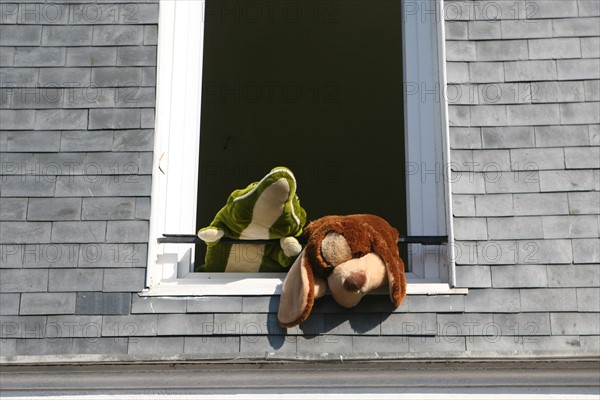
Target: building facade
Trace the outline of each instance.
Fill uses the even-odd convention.
[[[600,9],[598,1],[522,1],[446,1],[437,4],[440,14],[430,13],[429,3],[405,1],[405,17],[422,19],[442,17],[435,25],[443,28],[447,92],[436,94],[447,106],[451,224],[455,286],[455,292],[410,294],[400,308],[394,310],[386,296],[370,295],[351,311],[339,306],[328,296],[318,301],[308,322],[285,332],[276,323],[278,295],[149,296],[145,293],[150,233],[152,179],[160,154],[153,154],[157,97],[157,57],[159,1],[125,2],[1,2],[0,7],[1,162],[0,237],[2,252],[0,275],[1,361],[9,363],[61,360],[220,359],[344,359],[598,356],[600,349],[600,91]]]

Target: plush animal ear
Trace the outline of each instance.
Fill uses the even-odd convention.
[[[378,217],[370,216],[369,222],[373,229],[372,234],[374,239],[373,243],[373,247],[376,253],[383,259],[387,269],[387,273],[390,297],[395,307],[399,307],[406,295],[406,280],[404,270],[404,264],[399,254],[399,251],[397,246],[398,234],[397,230],[389,225],[386,221]]]
[[[383,260],[386,267],[390,296],[391,300],[395,307],[399,307],[403,301],[406,295],[406,280],[404,270],[404,263],[400,257],[396,242],[384,241],[380,238],[374,242],[374,250]]]
[[[406,295],[406,280],[404,272],[404,264],[401,258],[398,258],[390,262],[386,262],[390,297],[395,307],[399,307],[402,303]]]
[[[302,322],[307,319],[312,309],[315,298],[315,279],[312,268],[303,250],[290,269],[283,283],[281,292],[280,303],[277,317],[279,325],[285,328],[294,326]]]

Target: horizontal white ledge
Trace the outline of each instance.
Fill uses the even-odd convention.
[[[256,274],[231,273],[223,274],[207,274],[191,273],[188,277],[170,281],[164,281],[139,293],[140,296],[195,296],[262,295],[279,295],[285,274],[270,273],[260,274],[259,279]],[[468,288],[451,288],[448,283],[431,282],[416,279],[408,282],[407,289],[407,295],[464,295],[468,293]],[[376,295],[385,295],[389,292],[383,287],[369,294]]]
[[[48,362],[52,356],[29,356],[30,365],[9,365],[4,367],[2,398],[27,399],[93,400],[108,399],[289,399],[346,399],[350,398],[389,399],[502,399],[597,399],[599,372],[597,368],[597,356],[543,359],[536,357],[517,358],[518,354],[510,352],[512,360],[498,361],[488,357],[477,360],[472,359],[481,353],[459,354],[461,360],[452,358],[452,352],[442,358],[420,357],[416,354],[407,354],[398,360],[371,362],[345,362],[338,357],[324,358],[336,354],[324,353],[316,355],[322,361],[289,362],[258,360],[254,362],[238,359],[220,363],[174,362],[180,355],[148,357],[145,364],[136,363],[132,355],[114,355],[105,362],[85,365],[81,361],[94,355],[67,355],[59,361],[63,365],[40,365],[40,362]],[[114,362],[117,356],[130,362],[122,365]],[[64,365],[68,359],[80,361],[71,365]],[[19,360],[23,364],[26,357],[21,356]]]
[[[598,391],[592,388],[575,388],[566,386],[549,388],[513,387],[500,389],[494,387],[478,388],[455,388],[451,387],[436,390],[417,388],[411,388],[409,393],[388,393],[392,390],[387,388],[377,389],[339,389],[332,391],[320,389],[288,390],[274,390],[266,391],[260,388],[249,388],[243,391],[225,391],[221,393],[208,393],[204,390],[199,390],[194,393],[178,390],[117,391],[111,391],[107,394],[92,394],[88,391],[80,390],[70,391],[68,395],[53,395],[51,391],[35,390],[23,392],[6,392],[3,399],[22,399],[25,394],[29,400],[72,400],[76,398],[88,400],[111,400],[117,398],[124,400],[224,400],[233,398],[241,400],[289,400],[301,398],[309,400],[347,400],[349,395],[369,399],[394,400],[411,400],[417,398],[424,400],[504,400],[509,397],[521,400],[598,400]],[[258,394],[250,394],[246,392],[258,390],[264,393]]]

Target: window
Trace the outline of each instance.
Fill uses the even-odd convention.
[[[383,216],[403,233],[411,235],[447,235],[449,207],[447,182],[442,178],[447,153],[445,103],[435,96],[420,95],[444,82],[443,69],[439,60],[443,60],[443,27],[440,16],[427,14],[431,6],[429,1],[411,2],[411,8],[422,6],[422,14],[411,12],[408,18],[402,18],[400,1],[261,3],[240,1],[228,2],[164,1],[160,5],[156,128],[148,270],[148,294],[274,294],[285,274],[201,274],[192,272],[196,249],[190,244],[156,244],[155,240],[164,233],[195,233],[198,226],[206,225],[233,189],[242,187],[265,174],[271,167],[281,164],[290,167],[298,176],[300,200],[311,218],[333,213],[369,212]],[[409,291],[442,290],[451,282],[452,269],[444,250],[416,246],[409,249]],[[303,38],[285,32],[250,55],[243,45],[226,52],[242,40],[269,40],[269,32],[247,30],[256,18],[271,18],[268,24],[254,24],[259,27],[277,23],[278,17],[290,27],[295,18],[317,46],[285,55],[297,62],[262,68],[265,60],[272,63],[274,46],[279,45],[285,53],[285,40],[296,40],[301,46]],[[319,185],[330,188],[335,195],[342,192],[363,203],[369,199],[358,189],[346,184],[358,174],[372,175],[378,169],[389,171],[384,179],[373,179],[374,188],[367,188],[366,192],[378,192],[391,187],[388,202],[371,200],[367,209],[350,200],[339,207],[340,199],[319,202]],[[383,156],[368,160],[373,170],[356,169],[350,158],[342,158],[344,154],[360,155],[361,147],[369,147],[374,138],[386,142]],[[397,17],[398,31],[375,46],[368,46],[381,31],[377,23],[382,14],[355,7],[361,3],[370,7],[384,6],[388,26]],[[344,42],[334,37],[323,39],[332,26],[353,20],[364,23],[362,36],[357,32]],[[324,150],[340,142],[339,161],[328,162],[325,155],[310,149],[318,141],[327,141]],[[281,157],[281,145],[263,146],[280,141],[283,133],[298,138],[298,143]],[[377,49],[389,54],[395,39],[398,47],[386,64],[376,61]],[[372,89],[383,86],[388,89],[368,102],[363,101]],[[323,110],[316,123],[297,114]],[[333,59],[328,57],[327,46],[342,47]],[[294,80],[303,68],[309,78],[299,83]],[[446,285],[425,288],[421,285],[441,282]],[[315,181],[315,167],[318,179],[330,179],[330,183]],[[356,105],[339,107],[340,100]],[[370,125],[374,131],[364,133],[362,142],[357,142]],[[216,23],[228,18],[236,24]],[[343,141],[346,133],[354,140]],[[293,143],[287,138],[282,146]],[[311,51],[320,56],[311,59]]]

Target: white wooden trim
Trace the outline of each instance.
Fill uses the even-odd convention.
[[[451,171],[451,158],[449,134],[450,134],[448,112],[447,89],[446,39],[445,34],[444,0],[436,0],[436,16],[439,21],[437,25],[438,43],[438,58],[440,86],[442,90],[440,101],[440,108],[442,128],[442,149],[443,171],[443,197],[445,208],[445,221],[446,231],[448,238],[448,244],[445,250],[445,254],[447,265],[448,276],[441,278],[449,283],[450,287],[456,287],[455,258],[455,248],[453,222],[452,192]]]
[[[157,244],[155,239],[167,232],[190,234],[195,232],[199,156],[204,20],[204,2],[192,0],[160,0],[158,52],[156,126],[152,186],[152,197],[147,281],[148,293],[165,292],[181,294],[183,289],[195,294],[229,289],[237,294],[273,294],[281,280],[272,281],[260,273],[237,284],[229,278],[218,285],[203,283],[211,278],[204,274],[200,282],[189,274],[195,246],[187,244]],[[449,154],[446,100],[439,87],[445,88],[445,63],[442,0],[436,0],[437,15],[428,15],[423,22],[422,15],[404,16],[404,65],[405,81],[418,84],[418,93],[407,97],[405,108],[407,164],[417,166],[418,173],[407,176],[408,235],[448,235],[452,244],[450,188],[444,174],[449,166]],[[432,249],[427,249],[411,256],[413,271],[409,278],[411,284],[450,282],[454,286],[453,256],[448,266],[446,253],[453,254],[453,245],[447,250],[441,250],[442,258],[428,257]],[[420,0],[411,2],[423,9],[430,8],[429,0]],[[423,179],[423,168],[434,171]],[[433,90],[434,94],[426,94],[425,90]]]
[[[431,0],[417,0],[405,3],[403,20],[404,38],[405,123],[406,158],[407,168],[407,218],[409,235],[447,235],[448,193],[444,184],[445,162],[445,150],[448,132],[446,128],[447,112],[442,89],[445,82],[444,75],[444,42],[442,18],[443,9],[441,0],[436,0],[434,14],[427,13],[431,10]],[[409,261],[413,272],[422,278],[440,280],[442,273],[448,270],[447,257],[440,258],[437,263],[433,257],[426,257],[430,249],[411,252]]]
[[[164,280],[177,279],[183,271],[189,271],[193,258],[194,246],[187,244],[172,244],[158,245],[155,240],[167,231],[195,235],[199,155],[202,82],[202,69],[204,22],[204,2],[192,0],[162,0],[160,4],[158,50],[156,130],[155,136],[151,207],[150,237],[148,263],[147,286],[151,287]]]

